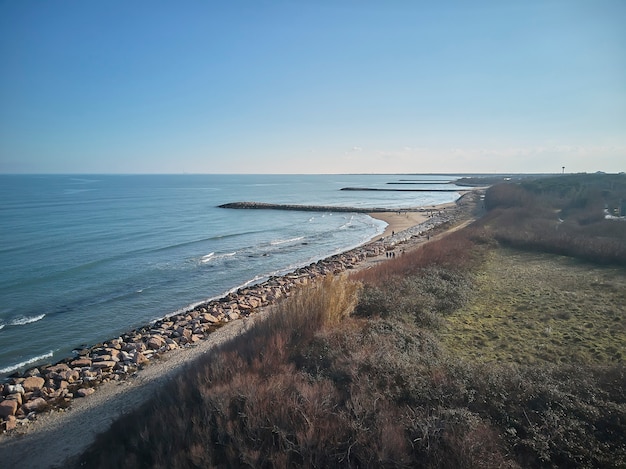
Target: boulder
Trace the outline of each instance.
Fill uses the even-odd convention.
[[[109,360],[105,361],[94,362],[91,367],[94,369],[101,369],[105,370],[108,369],[112,369],[117,363],[116,361]]]
[[[233,311],[232,311],[227,314],[228,319],[232,321],[237,319],[239,318],[239,314]]]
[[[111,361],[112,360],[112,356],[107,354],[104,354],[96,356],[93,358],[93,362]]]
[[[36,376],[32,376],[25,379],[22,383],[23,388],[26,392],[35,391],[41,389],[44,385],[45,381],[43,378]]]
[[[71,369],[70,368],[67,364],[63,363],[59,363],[59,364],[54,365],[47,368],[46,371],[48,373],[60,373],[64,371],[68,371]]]
[[[78,397],[86,397],[94,393],[96,389],[92,388],[81,388],[77,390],[75,394]]]
[[[82,377],[84,380],[95,379],[98,375],[98,373],[97,372],[90,369],[87,369],[82,371]]]
[[[9,416],[14,416],[17,411],[18,407],[17,401],[13,400],[4,400],[0,402],[0,417],[5,418]]]
[[[73,370],[69,369],[69,370],[58,373],[56,380],[63,380],[67,381],[71,383],[79,379],[80,379],[80,374],[78,370]]]
[[[4,392],[8,394],[12,394],[17,393],[24,394],[25,392],[24,388],[23,388],[22,384],[16,384],[12,385],[5,385],[5,389]]]
[[[17,402],[19,404],[17,405],[22,405],[23,401],[23,395],[20,393],[14,393],[6,396],[6,399],[9,400],[13,400]]]
[[[207,313],[206,313],[201,316],[200,315],[200,320],[204,322],[207,322],[213,324],[220,322],[221,321],[211,314]]]
[[[41,374],[38,368],[32,368],[28,370],[27,370],[24,375],[27,377],[38,376]]]
[[[72,367],[81,368],[86,367],[90,367],[92,363],[92,359],[85,357],[74,360],[74,361],[71,362]]]
[[[11,415],[7,416],[3,424],[3,427],[4,431],[9,431],[15,429],[17,425],[17,420],[15,416]]]
[[[148,348],[155,350],[157,350],[166,344],[163,338],[159,335],[155,335],[153,336],[152,336],[148,339],[147,344]]]
[[[39,397],[29,401],[22,406],[23,410],[27,413],[40,411],[46,408],[48,405],[45,399]]]
[[[140,365],[148,362],[148,360],[143,353],[139,352],[137,352],[134,357],[134,360],[133,360],[135,364]]]
[[[58,399],[62,394],[62,390],[60,389],[55,390],[51,389],[44,388],[42,391],[43,396],[47,399],[50,400]]]
[[[116,338],[118,339],[113,339],[107,344],[112,348],[120,350],[124,344],[123,340],[120,338]]]
[[[257,308],[261,306],[261,299],[253,296],[249,296],[247,299],[249,305],[253,308]]]

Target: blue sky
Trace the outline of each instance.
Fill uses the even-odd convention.
[[[0,0],[0,173],[242,173],[549,172],[626,171],[626,2],[621,0],[435,1],[298,0],[290,1],[29,1]]]

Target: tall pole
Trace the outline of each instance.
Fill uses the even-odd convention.
[[[564,174],[565,166],[563,166],[562,169],[562,174]]]

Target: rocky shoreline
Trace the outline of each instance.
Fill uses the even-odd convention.
[[[279,277],[271,277],[263,282],[230,293],[224,297],[201,304],[187,311],[163,318],[155,322],[94,346],[78,351],[76,356],[66,358],[54,364],[31,368],[22,374],[9,377],[8,381],[0,385],[0,430],[9,431],[34,419],[43,412],[70,407],[73,399],[89,396],[103,383],[123,380],[135,375],[152,361],[178,349],[189,347],[207,338],[214,331],[229,322],[254,315],[265,307],[274,304],[282,298],[290,296],[294,290],[328,275],[336,275],[351,269],[355,269],[367,259],[380,256],[413,238],[419,236],[435,227],[459,218],[464,197],[460,197],[455,208],[437,212],[432,211],[430,216],[425,222],[386,238],[382,238],[346,252],[326,258]]]

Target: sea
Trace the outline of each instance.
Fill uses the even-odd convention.
[[[387,224],[361,213],[218,209],[219,204],[242,201],[333,206],[405,208],[451,202],[460,196],[455,192],[437,192],[432,189],[453,189],[456,176],[434,175],[0,175],[0,379],[42,363],[53,363],[72,354],[76,349],[102,342],[166,316],[275,275],[280,275],[364,243],[382,233]],[[426,192],[340,191],[344,187],[429,189]]]

